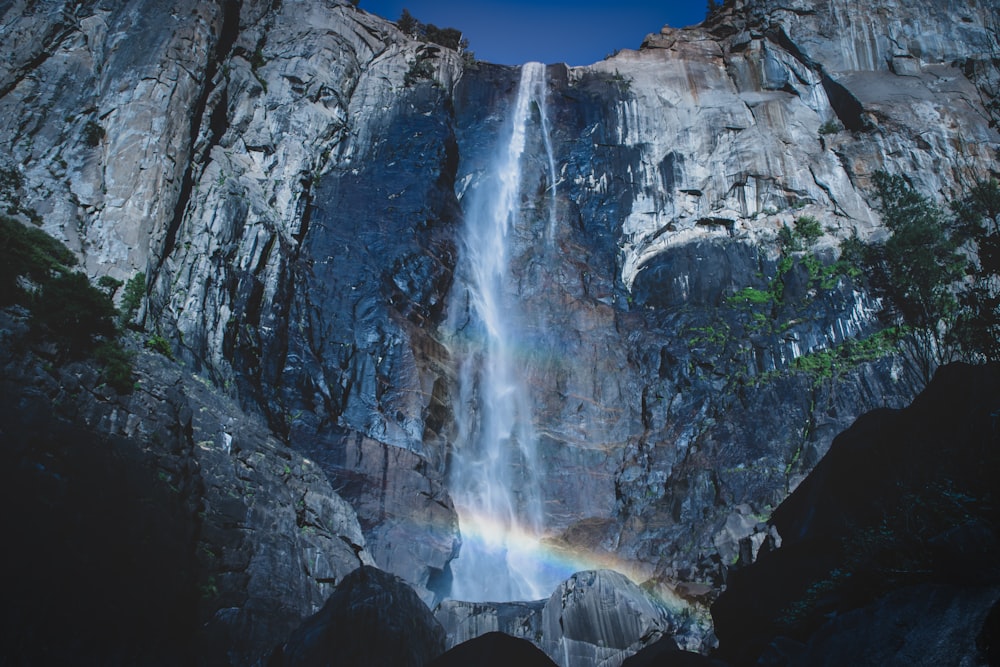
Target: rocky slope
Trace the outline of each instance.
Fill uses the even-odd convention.
[[[848,2],[736,0],[696,28],[652,33],[643,45],[586,68],[547,68],[555,184],[542,157],[526,160],[522,180],[524,227],[512,239],[513,292],[539,327],[528,377],[540,442],[546,520],[562,548],[605,556],[700,604],[715,596],[746,543],[752,557],[769,531],[763,521],[825,453],[834,435],[871,408],[906,405],[926,380],[906,343],[845,362],[824,376],[795,369],[796,360],[882,331],[882,303],[849,275],[819,277],[804,259],[831,263],[839,238],[884,235],[872,206],[871,176],[878,168],[909,175],[919,189],[942,202],[996,167],[997,3],[879,2],[863,11]],[[517,87],[517,70],[468,61],[447,48],[418,42],[346,1],[264,1],[16,0],[1,4],[0,134],[5,202],[40,215],[43,227],[77,250],[91,276],[149,277],[141,325],[170,339],[176,355],[269,430],[253,470],[296,469],[307,455],[357,511],[366,550],[357,555],[407,579],[428,604],[448,595],[450,561],[460,553],[460,529],[447,490],[449,446],[455,434],[456,354],[443,343],[442,322],[467,306],[451,302],[465,192],[484,172]],[[775,240],[781,227],[803,214],[818,218],[824,235],[786,271]],[[289,530],[300,498],[320,516],[332,496],[325,488],[317,497],[275,489],[266,493]],[[288,618],[315,610],[340,570],[307,578]],[[730,299],[746,287],[766,288],[781,279],[783,298],[764,308]],[[549,226],[541,200],[554,186],[558,216],[551,252],[540,251]],[[216,620],[249,633],[248,606]],[[280,548],[309,561],[301,536]],[[224,426],[212,424],[210,439],[220,448]],[[537,131],[527,153],[544,154]],[[290,540],[282,527],[266,540]]]
[[[318,610],[343,577],[372,560],[354,510],[332,490],[322,469],[270,435],[263,421],[251,417],[211,387],[210,382],[156,353],[136,349],[135,389],[122,396],[101,382],[93,362],[59,360],[50,344],[39,341],[21,313],[0,310],[2,427],[2,516],[13,540],[4,555],[5,594],[2,651],[7,660],[29,664],[253,664],[266,655],[308,615]]]

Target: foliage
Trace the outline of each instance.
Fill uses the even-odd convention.
[[[800,239],[806,247],[813,245],[823,234],[823,230],[818,220],[814,216],[805,215],[797,218],[794,223],[794,233],[796,237]]]
[[[0,215],[0,305],[6,305],[17,302],[24,302],[27,295],[22,285],[22,279],[26,279],[36,285],[40,285],[60,274],[68,272],[78,262],[72,252],[63,244],[39,229],[23,225],[13,218]]]
[[[98,345],[94,351],[94,358],[103,366],[101,376],[103,381],[117,392],[121,394],[129,393],[133,389],[132,372],[132,355],[115,342],[106,340]]]
[[[746,287],[727,298],[727,302],[732,305],[752,304],[756,305],[769,304],[775,300],[775,294],[770,290],[762,290],[752,287]]]
[[[0,216],[0,305],[20,304],[28,307],[31,317],[31,326],[34,334],[56,343],[71,358],[90,353],[104,366],[102,373],[107,383],[120,392],[131,388],[131,364],[128,356],[117,342],[116,311],[111,300],[115,283],[122,284],[114,279],[102,280],[102,289],[94,287],[83,273],[71,271],[78,261],[65,245],[38,229],[24,225],[11,218]]]
[[[106,133],[104,129],[100,124],[93,120],[88,120],[84,126],[82,134],[84,143],[91,148],[97,147],[104,138]]]
[[[60,274],[44,283],[30,304],[34,325],[44,330],[51,338],[64,345],[72,357],[92,350],[95,344],[95,338],[113,338],[117,333],[114,322],[116,311],[105,293],[91,285],[86,275],[78,272]]]
[[[123,281],[116,279],[108,275],[103,275],[98,280],[98,287],[104,290],[110,299],[113,299],[119,288],[124,284]]]
[[[139,272],[126,282],[121,301],[120,325],[125,326],[133,321],[138,312],[146,293],[146,277],[144,272]]]
[[[159,334],[154,334],[147,339],[144,345],[146,348],[159,353],[170,359],[173,359],[172,347],[169,341]]]
[[[889,327],[863,339],[849,339],[833,348],[828,348],[809,353],[796,358],[793,364],[794,369],[812,374],[816,383],[837,377],[837,375],[862,363],[882,358],[898,348],[899,342],[908,332],[905,328]]]
[[[958,295],[959,309],[952,335],[954,342],[971,357],[991,361],[1000,360],[1000,185],[995,178],[980,182],[973,186],[965,197],[952,205],[963,238],[974,247],[979,265],[971,267],[971,283]]]
[[[405,34],[412,36],[415,36],[419,23],[406,8],[403,8],[401,15],[396,24],[399,29]]]
[[[831,119],[826,121],[819,127],[819,135],[835,134],[839,132],[843,129],[841,124],[835,120]]]
[[[430,60],[430,56],[425,52],[421,52],[416,58],[409,69],[404,76],[404,85],[408,87],[420,80],[425,79],[431,79],[434,74],[434,68]]]
[[[804,215],[795,219],[793,229],[784,224],[778,234],[778,243],[783,251],[799,251],[811,247],[823,234],[823,230],[818,220],[814,216]]]
[[[449,27],[440,28],[433,24],[425,24],[417,20],[405,7],[395,25],[404,33],[423,42],[430,42],[457,51],[464,51],[469,47],[468,40],[463,37],[461,31],[455,28]]]
[[[964,261],[957,251],[958,243],[949,233],[949,227],[944,213],[911,187],[901,176],[879,171],[873,176],[883,224],[891,231],[891,236],[881,248],[879,287],[888,293],[898,307],[906,323],[927,331],[936,331],[940,321],[950,322],[956,310],[956,302],[951,289],[953,283],[962,277]]]

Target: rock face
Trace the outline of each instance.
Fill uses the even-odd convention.
[[[999,143],[996,1],[898,3],[736,0],[697,28],[653,33],[640,48],[583,68],[547,67],[554,183],[537,132],[529,142],[521,180],[523,227],[511,235],[512,284],[539,333],[525,345],[548,528],[566,549],[608,557],[704,602],[718,592],[747,539],[759,548],[768,529],[764,520],[826,452],[834,435],[868,409],[906,406],[925,380],[906,343],[820,374],[798,371],[796,361],[879,333],[886,313],[859,278],[816,273],[816,264],[831,266],[839,239],[885,235],[872,206],[871,176],[878,168],[908,175],[918,189],[941,202],[992,169]],[[187,366],[228,394],[276,436],[234,463],[227,477],[266,485],[309,457],[358,512],[364,541],[345,527],[349,543],[413,584],[426,603],[447,595],[450,562],[460,551],[460,529],[446,489],[460,353],[445,346],[441,325],[467,305],[451,302],[466,190],[487,168],[517,88],[516,69],[466,61],[452,49],[416,42],[345,0],[105,1],[17,0],[0,5],[0,138],[5,201],[37,212],[45,229],[72,245],[92,277],[147,275],[147,298],[136,324],[166,337]],[[341,507],[329,492],[273,487],[276,516],[299,529],[292,543],[307,588],[284,619],[314,610],[352,555],[322,565],[302,533],[341,521]],[[817,217],[824,234],[809,250],[782,256],[775,242],[780,229],[802,214]],[[251,547],[235,545],[216,581],[240,580]],[[783,298],[761,306],[738,295],[772,287],[780,280]],[[242,597],[227,607],[213,622],[231,625],[248,612]],[[228,448],[224,426],[203,426],[215,449]],[[557,214],[553,235],[542,209],[553,188]],[[221,510],[238,526],[245,500]],[[222,457],[199,446],[192,455]]]
[[[925,391],[905,411],[881,410],[866,415],[836,439],[828,454],[771,517],[784,541],[779,549],[761,556],[755,564],[732,573],[727,589],[712,608],[722,654],[734,664],[866,664],[981,664],[993,633],[986,620],[1000,597],[1000,527],[991,501],[998,464],[996,413],[1000,406],[1000,367],[943,366]]]
[[[576,574],[557,589],[547,602],[542,612],[542,647],[551,658],[564,667],[572,665],[615,665],[644,646],[670,634],[673,624],[667,611],[663,606],[622,575],[612,571],[590,571]]]
[[[208,381],[151,352],[140,352],[136,360],[136,388],[127,398],[99,384],[97,372],[90,364],[54,365],[35,356],[25,322],[2,313],[2,433],[4,521],[23,542],[5,553],[6,572],[14,575],[4,599],[3,654],[29,663],[94,661],[104,664],[163,664],[250,665],[261,659],[307,615],[317,611],[342,577],[371,560],[354,510],[332,490],[319,467],[267,434],[266,426],[212,389]]]

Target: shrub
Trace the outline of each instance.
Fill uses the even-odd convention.
[[[12,218],[0,215],[0,305],[7,305],[13,303],[26,303],[28,295],[23,288],[23,279],[40,286],[58,275],[69,272],[70,268],[77,264],[76,257],[65,245],[39,229],[24,225]]]
[[[822,228],[818,220],[812,216],[804,215],[796,219],[794,223],[794,233],[796,237],[800,239],[806,247],[813,245],[823,234]]]
[[[434,74],[434,69],[429,56],[421,53],[411,65],[404,77],[404,85],[408,87],[420,80],[425,79],[431,79]]]
[[[112,338],[118,333],[113,320],[117,312],[107,295],[91,285],[85,273],[62,273],[44,284],[31,301],[31,309],[34,325],[41,328],[57,342],[65,346],[71,357],[90,351],[99,337]]]
[[[98,279],[98,287],[106,291],[109,298],[113,300],[118,289],[124,284],[123,281],[119,280],[105,274]]]
[[[132,355],[116,342],[108,340],[98,345],[94,352],[94,357],[103,367],[101,374],[102,381],[120,394],[126,394],[131,392],[134,386],[132,376]]]
[[[842,130],[842,126],[837,120],[829,119],[820,126],[819,131],[819,135],[836,134]]]
[[[146,276],[144,272],[139,272],[127,281],[124,289],[121,304],[121,311],[119,319],[119,324],[123,327],[128,325],[134,320],[145,297],[146,289]]]
[[[158,334],[154,334],[146,340],[145,345],[146,348],[159,353],[170,359],[173,359],[172,347],[169,341],[164,337]]]
[[[92,148],[97,147],[104,138],[106,133],[104,129],[100,124],[93,120],[88,120],[84,126],[83,131],[83,139],[85,144]]]
[[[887,291],[898,306],[906,322],[925,330],[936,330],[939,320],[948,319],[954,312],[956,303],[950,287],[963,274],[964,262],[957,252],[957,242],[948,234],[948,224],[942,211],[913,189],[901,176],[880,171],[875,173],[874,180],[882,221],[892,234],[881,249],[881,261],[885,273],[881,287]]]

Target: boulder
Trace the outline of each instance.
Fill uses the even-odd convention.
[[[466,667],[472,665],[479,667],[507,667],[513,665],[521,667],[557,667],[555,663],[542,651],[528,640],[512,637],[502,632],[489,632],[474,639],[461,643],[429,663],[425,667]]]
[[[285,643],[277,648],[268,663],[269,667],[321,667],[332,664],[349,665],[397,665],[401,667],[422,667],[445,652],[444,632],[427,607],[402,579],[373,567],[365,566],[357,570],[342,581],[321,610],[304,621]]]
[[[622,574],[608,570],[578,572],[561,585],[548,600],[542,612],[542,647],[551,658],[564,667],[593,667],[606,664],[614,664],[648,644],[668,634],[673,626],[669,613],[664,606]]]

